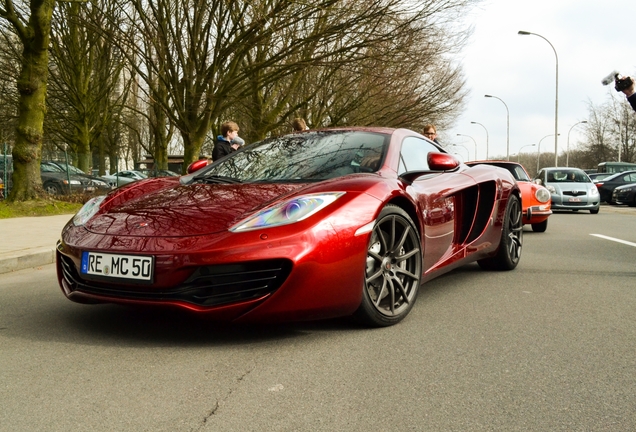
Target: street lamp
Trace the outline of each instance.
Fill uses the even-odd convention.
[[[558,166],[558,111],[558,56],[556,50],[549,40],[542,36],[538,34],[530,32],[524,31],[518,31],[518,35],[534,35],[539,37],[546,41],[550,45],[554,52],[556,60],[556,77],[555,100],[555,127],[554,131],[555,143],[555,166]]]
[[[567,143],[566,154],[566,167],[569,167],[569,147],[570,137],[570,133],[573,128],[579,124],[584,124],[588,123],[588,122],[584,120],[574,124],[569,130],[568,133]]]
[[[472,121],[471,120],[471,124],[475,124],[479,125],[483,127],[486,133],[486,156],[485,160],[488,160],[489,148],[489,140],[488,131],[484,125],[480,123]],[[477,159],[476,155],[475,158],[476,159]]]
[[[468,155],[466,160],[469,160],[470,158],[469,149],[463,145],[457,144],[451,144],[455,147],[460,147],[464,148],[467,152],[467,156]]]
[[[472,136],[460,134],[457,134],[457,136],[464,136],[469,138],[473,140],[475,149],[475,159],[473,160],[477,160],[476,151],[477,153],[477,145],[476,141]]]
[[[525,145],[520,148],[518,152],[518,163],[519,161],[519,157],[521,153],[521,150],[526,147],[532,146],[536,146],[536,144],[527,144],[529,145]]]
[[[537,174],[539,171],[540,151],[540,147],[541,143],[543,140],[544,139],[553,135],[554,134],[550,134],[545,136],[540,140],[539,141],[538,145],[537,166]]]
[[[504,105],[506,109],[507,113],[507,160],[510,160],[509,145],[509,110],[507,105],[503,100],[496,96],[490,95],[485,95],[486,98],[494,98],[500,100]]]

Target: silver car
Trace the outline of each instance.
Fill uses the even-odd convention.
[[[560,167],[547,167],[540,170],[533,180],[537,183],[546,187],[551,192],[552,206],[552,210],[570,210],[574,211],[583,210],[589,210],[591,214],[598,214],[600,206],[600,195],[596,186],[584,171],[578,168]]]

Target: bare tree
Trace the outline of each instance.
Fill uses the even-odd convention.
[[[105,129],[118,118],[127,94],[128,83],[124,81],[123,69],[125,64],[120,53],[109,41],[113,36],[117,36],[121,27],[121,20],[113,4],[105,0],[91,0],[86,3],[61,3],[54,14],[51,43],[52,60],[50,69],[49,102],[48,131],[63,144],[69,146],[79,168],[88,173],[92,165],[92,152],[108,141],[99,139]]]
[[[355,70],[354,64],[363,60],[378,59],[392,53],[378,48],[382,43],[389,47],[394,40],[400,39],[404,48],[408,38],[401,35],[412,33],[410,37],[417,39],[417,47],[421,49],[428,43],[438,51],[429,50],[430,71],[444,59],[435,60],[432,55],[440,50],[440,44],[432,44],[425,31],[440,28],[433,18],[443,12],[456,11],[476,1],[468,0],[430,0],[414,2],[403,0],[319,0],[312,2],[289,0],[258,0],[252,1],[228,0],[160,0],[152,2],[135,0],[120,4],[129,14],[131,26],[135,26],[139,39],[129,39],[127,52],[144,59],[135,63],[137,75],[142,78],[149,100],[161,105],[170,122],[176,126],[182,138],[186,163],[196,159],[210,128],[233,115],[245,114],[250,125],[250,137],[256,139],[283,126],[288,114],[302,107],[308,112],[310,102],[315,105],[316,117],[329,116],[329,124],[343,124],[345,113],[356,120],[365,116],[352,117],[352,111],[341,107],[361,107],[349,98],[356,93],[365,97],[373,85],[377,100],[387,94],[377,91],[378,81],[368,83],[363,89],[359,71],[352,77],[345,77],[345,66],[350,72]],[[337,95],[319,95],[320,88],[311,89],[303,95],[293,94],[301,86],[301,79],[315,67],[327,68],[318,84],[334,78],[335,69],[351,85],[346,88],[339,82],[330,81],[336,89],[351,92],[337,102]],[[400,96],[409,96],[408,104],[421,107],[434,99],[438,89],[434,84],[426,88],[418,75],[410,78],[418,83],[419,94],[415,96],[405,88]],[[376,103],[384,115],[367,116],[367,122],[390,120],[395,123],[409,124],[395,112],[387,114],[387,107]],[[430,73],[428,83],[442,83],[444,78],[457,77],[446,82],[460,86],[462,82],[456,69],[445,63],[446,71],[436,81]],[[443,102],[431,110],[431,114],[443,111],[445,106]],[[452,93],[439,91],[443,100]],[[462,93],[455,87],[452,92],[460,97]],[[138,49],[140,39],[146,48]],[[408,74],[402,73],[402,83]]]

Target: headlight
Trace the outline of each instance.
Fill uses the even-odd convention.
[[[551,195],[549,191],[545,188],[540,188],[535,191],[535,196],[537,200],[541,203],[545,203],[549,201],[551,199]]]
[[[94,185],[102,187],[106,187],[108,186],[105,182],[98,180],[93,179],[92,181]]]
[[[81,226],[83,225],[98,212],[101,204],[106,197],[107,196],[99,196],[91,199],[87,202],[84,205],[76,214],[73,219],[73,224],[76,226]]]
[[[238,223],[229,230],[232,232],[240,232],[285,225],[301,221],[309,217],[335,201],[337,199],[345,193],[343,192],[335,192],[331,193],[326,193],[312,194],[296,197],[274,206],[260,211],[254,215]]]
[[[71,185],[80,185],[81,183],[80,181],[76,180],[70,180],[70,182],[68,180],[64,179],[62,182],[66,185],[70,183]]]
[[[545,186],[548,191],[552,194],[556,194],[556,190],[554,186],[550,185],[547,185]]]
[[[592,187],[591,189],[590,187],[590,196],[594,196],[599,195],[599,192],[597,188],[596,187]]]

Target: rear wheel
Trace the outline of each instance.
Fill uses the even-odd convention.
[[[387,205],[381,212],[375,224],[369,240],[365,272],[365,279],[361,304],[354,315],[358,320],[368,325],[380,327],[393,325],[402,320],[411,310],[415,302],[420,282],[422,267],[422,254],[418,232],[408,214],[399,207],[392,205]]]
[[[547,219],[544,221],[539,223],[535,223],[531,225],[534,232],[545,232],[547,228],[548,223],[548,219]]]
[[[518,265],[522,249],[523,237],[522,210],[519,198],[514,195],[510,195],[506,208],[499,247],[495,256],[477,261],[482,268],[490,270],[512,270]]]

